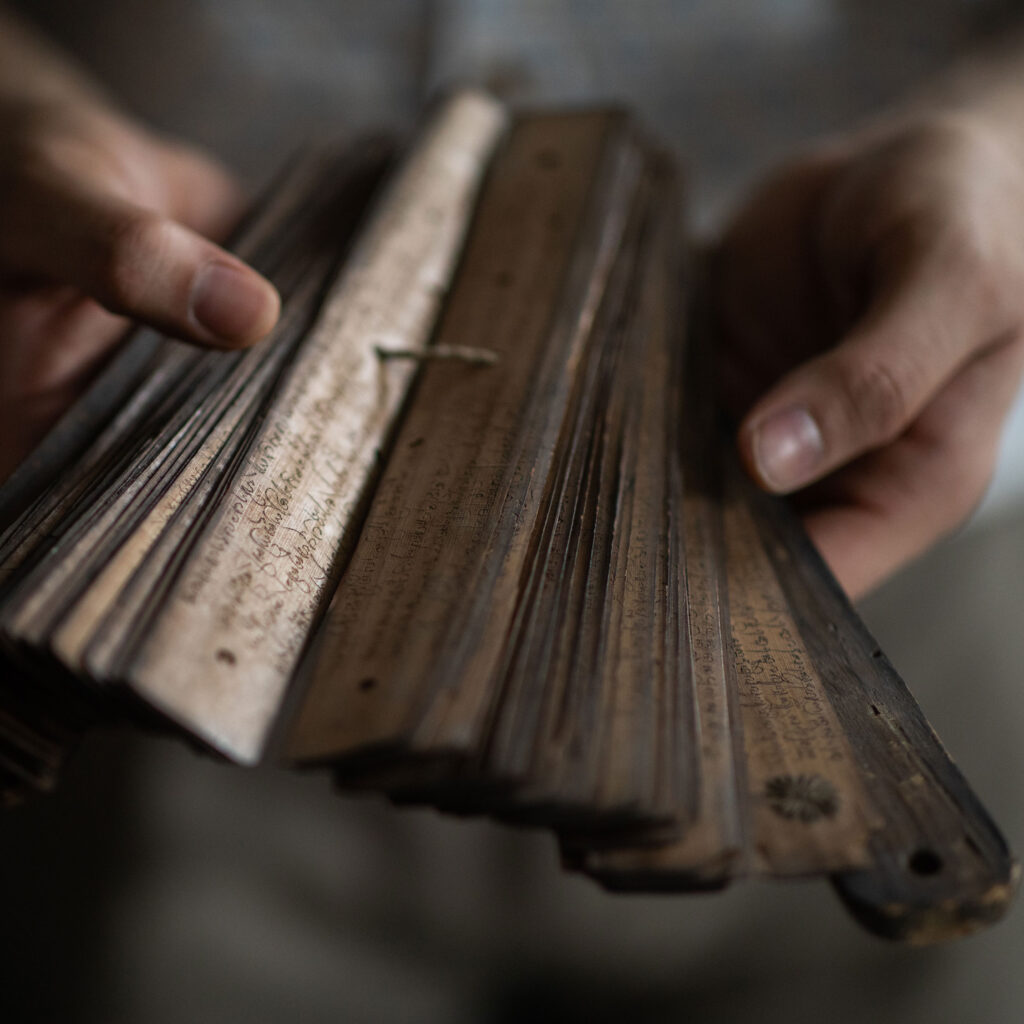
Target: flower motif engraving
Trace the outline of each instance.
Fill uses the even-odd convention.
[[[823,818],[832,819],[839,809],[839,795],[833,783],[818,774],[776,775],[767,781],[764,792],[765,798],[774,812],[785,819],[811,823]]]

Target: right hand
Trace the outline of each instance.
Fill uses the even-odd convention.
[[[996,460],[1003,423],[1019,389],[1024,363],[1024,177],[1019,128],[979,112],[936,110],[884,123],[833,140],[790,163],[762,185],[736,217],[718,249],[716,285],[723,338],[721,367],[726,402],[741,419],[739,449],[754,479],[768,491],[795,494],[810,536],[848,593],[859,596],[963,522],[982,497]]]
[[[248,266],[207,239],[223,237],[240,211],[239,194],[229,177],[212,160],[181,146],[167,143],[110,111],[92,105],[26,104],[0,109],[0,480],[7,476],[78,394],[124,333],[129,319],[143,322],[177,337],[211,347],[234,348],[252,344],[271,331],[279,312],[279,298],[271,285]]]

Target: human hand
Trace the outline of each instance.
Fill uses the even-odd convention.
[[[280,302],[270,283],[207,239],[222,237],[239,211],[239,196],[228,176],[211,161],[183,147],[167,143],[99,105],[60,103],[0,104],[0,479],[4,478],[30,450],[90,378],[124,333],[130,318],[202,345],[228,348],[248,345],[267,333],[277,318]]]
[[[1004,420],[1017,392],[1024,360],[1024,158],[998,126],[966,114],[950,114],[865,132],[822,146],[779,171],[758,190],[727,230],[712,259],[714,297],[722,340],[720,372],[724,401],[740,422],[737,445],[750,474],[767,490],[794,494],[811,537],[847,592],[858,597],[964,520],[980,500],[992,473]]]

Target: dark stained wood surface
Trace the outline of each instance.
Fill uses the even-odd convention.
[[[697,267],[686,264],[678,169],[620,110],[521,115],[494,152],[505,116],[490,99],[464,96],[445,108],[384,189],[378,190],[388,151],[372,146],[356,157],[313,154],[291,166],[242,235],[241,250],[280,285],[285,310],[273,340],[244,353],[205,353],[140,332],[0,496],[0,790],[6,800],[51,784],[75,735],[99,721],[129,717],[171,728],[244,763],[262,756],[333,771],[340,786],[556,830],[566,864],[617,890],[674,891],[716,888],[742,877],[831,877],[844,903],[873,932],[918,944],[956,937],[998,919],[1014,894],[1018,870],[1000,835],[783,503],[761,494],[743,474],[717,420],[711,377],[713,346],[698,302],[689,331],[683,307],[701,291]]]

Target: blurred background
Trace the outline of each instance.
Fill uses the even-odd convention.
[[[908,950],[872,939],[851,923],[825,884],[748,884],[708,897],[614,897],[560,870],[550,838],[334,794],[323,778],[223,766],[171,741],[126,734],[92,737],[73,760],[58,793],[0,817],[0,1016],[8,1021],[189,1021],[514,1022],[803,1021],[1004,1024],[1021,1018],[1024,912],[975,938],[937,949]],[[299,142],[384,126],[407,130],[433,89],[455,80],[487,80],[514,100],[627,100],[677,150],[690,171],[694,228],[711,234],[745,187],[795,147],[870,114],[1007,28],[1015,5],[1006,2],[841,0],[566,2],[478,0],[152,0],[148,3],[44,0],[12,4],[77,56],[123,104],[155,124],[215,151],[251,183],[259,183]],[[1024,403],[1018,403],[993,489],[970,525],[863,603],[860,610],[1015,849],[1024,849],[1024,699],[1018,675],[1024,652]]]

